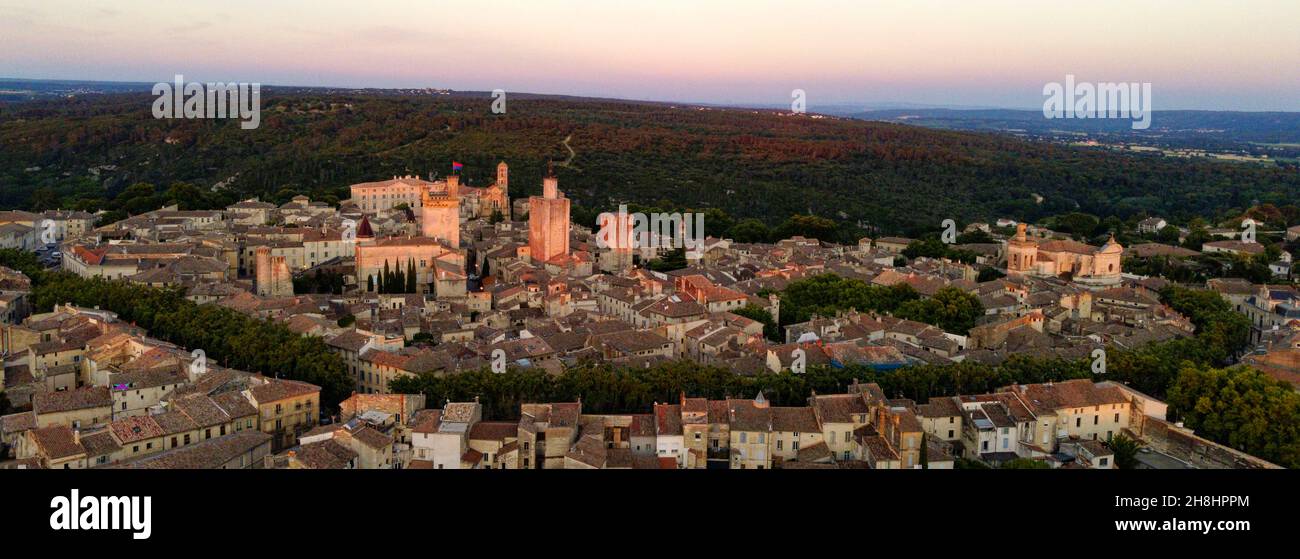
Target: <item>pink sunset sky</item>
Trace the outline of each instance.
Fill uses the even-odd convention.
[[[1300,1],[1098,0],[1087,2],[980,0],[841,1],[693,0],[620,1],[546,0],[393,1],[275,0],[171,1],[0,0],[0,77],[158,82],[182,73],[187,80],[256,82],[279,85],[370,87],[444,87],[713,103],[789,103],[792,89],[805,89],[812,111],[820,104],[889,103],[1036,108],[1042,106],[1044,83],[1062,81],[1067,73],[1090,82],[1152,82],[1154,109],[1300,110]]]

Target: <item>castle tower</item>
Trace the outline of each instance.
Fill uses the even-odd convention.
[[[459,247],[459,231],[460,227],[459,208],[459,197],[450,194],[453,187],[455,175],[448,177],[448,195],[435,194],[427,191],[422,193],[421,223],[421,236],[429,238],[442,240],[454,248]]]
[[[497,165],[496,184],[504,194],[508,196],[508,165],[503,161]]]
[[[1007,268],[1008,272],[1017,273],[1031,273],[1036,266],[1038,247],[1037,242],[1027,238],[1025,224],[1021,223],[1017,225],[1016,235],[1008,241]]]
[[[603,250],[599,253],[599,269],[611,273],[620,273],[633,267],[634,231],[631,215],[626,212],[624,206],[620,206],[620,212],[602,213],[598,218],[599,222],[596,240],[597,247]]]
[[[451,174],[446,178],[447,189],[446,194],[449,196],[459,196],[459,174]]]
[[[543,263],[550,261],[553,257],[569,254],[570,201],[558,190],[558,179],[548,164],[548,172],[543,181],[543,195],[530,197],[529,202],[529,239],[530,255],[534,262]]]
[[[292,276],[284,256],[272,256],[270,247],[262,246],[256,249],[255,254],[256,293],[260,296],[270,297],[293,296]]]

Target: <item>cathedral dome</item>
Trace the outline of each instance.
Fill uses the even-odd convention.
[[[1116,241],[1113,232],[1107,242],[1100,248],[1099,252],[1108,254],[1115,253],[1115,254],[1122,253],[1124,247]]]

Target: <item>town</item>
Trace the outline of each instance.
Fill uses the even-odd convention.
[[[973,258],[915,255],[923,240],[882,236],[844,245],[796,235],[771,244],[710,237],[681,252],[685,266],[661,272],[649,265],[675,254],[671,238],[635,244],[627,219],[601,220],[614,236],[576,223],[553,168],[547,171],[538,196],[511,198],[509,166],[501,161],[491,184],[471,187],[456,172],[442,177],[404,176],[358,184],[338,207],[300,195],[281,205],[249,199],[220,210],[157,209],[104,225],[85,211],[0,212],[0,248],[33,252],[50,270],[149,288],[179,290],[188,301],[283,326],[299,337],[320,339],[346,370],[352,394],[332,403],[319,386],[274,370],[240,370],[207,358],[206,349],[169,343],[107,308],[55,300],[47,312],[32,296],[32,279],[18,269],[0,268],[0,332],[4,395],[14,410],[0,418],[0,468],[551,469],[943,469],[1030,464],[1038,468],[1120,468],[1113,440],[1141,446],[1129,460],[1148,468],[1273,468],[1277,465],[1200,436],[1167,416],[1167,404],[1119,380],[1081,379],[1004,385],[987,392],[907,399],[856,379],[835,393],[810,393],[800,405],[774,405],[762,391],[716,399],[684,391],[642,409],[585,410],[581,397],[561,402],[526,401],[507,413],[488,414],[480,399],[430,401],[426,394],[393,390],[404,379],[448,377],[486,370],[504,376],[532,370],[552,377],[589,362],[635,370],[673,362],[715,367],[741,376],[808,374],[807,370],[856,368],[886,374],[912,367],[973,363],[997,365],[1022,357],[1092,360],[1093,372],[1104,376],[1107,352],[1197,336],[1195,321],[1160,301],[1168,280],[1123,271],[1129,255],[1186,256],[1187,249],[1152,242],[1125,248],[1114,238],[1092,246],[1042,226],[1006,220],[971,224],[943,247]],[[1290,255],[1280,252],[1275,285],[1238,278],[1213,278],[1205,284],[1251,323],[1252,351],[1240,361],[1293,386],[1300,384],[1300,292],[1289,285]],[[971,309],[971,316],[928,320],[922,314],[854,307],[796,317],[787,289],[829,277],[851,280],[913,300]],[[1206,253],[1263,254],[1265,249],[1244,231],[1227,230],[1203,248]],[[1152,217],[1138,225],[1151,235],[1174,226]]]

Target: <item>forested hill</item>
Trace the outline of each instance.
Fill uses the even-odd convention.
[[[499,159],[511,164],[511,196],[536,193],[547,159],[557,160],[561,187],[582,209],[603,211],[623,200],[669,208],[719,208],[736,217],[755,217],[774,224],[795,213],[810,213],[848,224],[841,232],[850,239],[859,220],[889,234],[937,229],[945,217],[965,221],[1003,217],[1030,219],[1078,210],[1098,215],[1127,217],[1144,212],[1175,219],[1193,216],[1217,217],[1259,203],[1288,204],[1300,199],[1300,177],[1296,169],[1109,153],[1019,140],[1002,135],[938,130],[903,125],[758,110],[704,108],[663,104],[563,99],[509,99],[506,115],[491,114],[490,98],[449,95],[407,96],[263,92],[261,128],[243,131],[235,120],[156,120],[150,115],[151,94],[114,94],[0,105],[0,208],[106,208],[134,214],[167,197],[188,207],[218,207],[250,195],[280,203],[299,193],[330,201],[346,197],[348,184],[407,174],[447,173],[452,159],[465,164],[464,177],[474,186],[488,183]],[[115,204],[114,199],[136,182],[154,184],[159,195]]]

